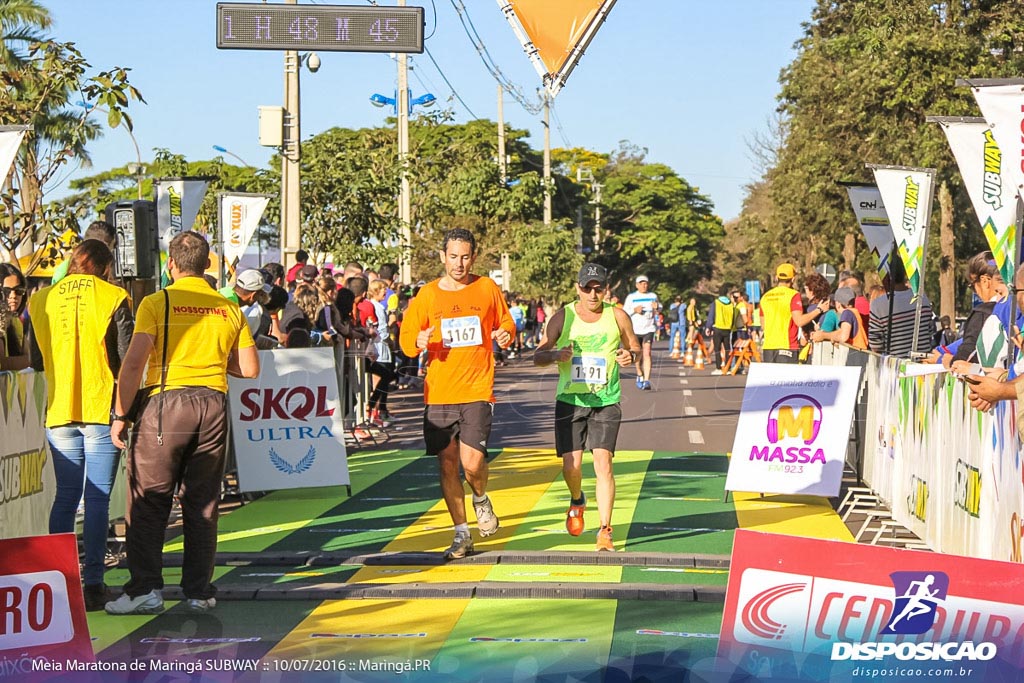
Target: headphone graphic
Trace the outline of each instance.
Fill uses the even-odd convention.
[[[810,445],[816,438],[820,428],[823,412],[821,404],[813,398],[804,394],[791,394],[780,399],[774,403],[769,412],[767,423],[767,437],[772,444],[777,443],[780,439],[778,428],[778,419],[776,411],[780,409],[783,404],[795,399],[800,399],[809,403],[817,409],[817,417],[814,419],[810,439],[805,440],[805,445]]]

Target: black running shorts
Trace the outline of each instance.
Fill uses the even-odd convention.
[[[765,363],[772,363],[797,364],[799,361],[799,350],[779,349],[764,349],[762,352],[762,358]]]
[[[429,404],[425,407],[423,428],[427,454],[437,456],[454,438],[485,454],[492,423],[493,411],[493,404],[485,401],[479,401],[463,404]]]
[[[636,334],[638,340],[641,345],[646,344],[652,344],[654,340],[655,332],[652,332],[644,334]]]
[[[619,403],[595,408],[574,405],[556,400],[555,415],[555,434],[556,454],[560,456],[575,451],[599,448],[614,452],[622,414]]]

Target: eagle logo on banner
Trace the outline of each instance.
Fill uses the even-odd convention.
[[[272,447],[269,452],[269,457],[275,468],[279,471],[289,475],[294,474],[300,474],[309,470],[312,466],[316,456],[316,451],[314,447],[310,446],[309,450],[305,456],[294,466],[277,454]]]

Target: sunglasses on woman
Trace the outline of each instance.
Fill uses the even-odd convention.
[[[23,298],[26,294],[26,287],[21,286],[15,287],[5,287],[0,287],[0,293],[4,297],[8,297],[12,294]]]

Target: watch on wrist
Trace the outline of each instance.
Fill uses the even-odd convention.
[[[110,414],[111,421],[117,421],[130,422],[128,416],[124,415],[118,415],[114,409],[111,409]]]

